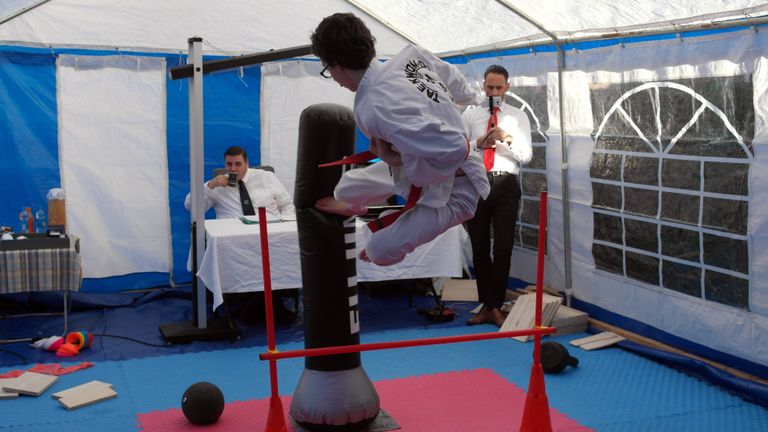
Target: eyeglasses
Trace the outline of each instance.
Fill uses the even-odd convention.
[[[328,66],[323,63],[323,67],[324,66],[321,72],[320,73],[321,76],[328,79],[333,78],[329,70],[328,72]]]

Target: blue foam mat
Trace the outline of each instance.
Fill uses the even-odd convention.
[[[268,364],[258,360],[258,353],[265,351],[266,339],[260,324],[253,324],[244,329],[249,336],[237,343],[221,342],[196,343],[172,348],[153,348],[131,353],[105,340],[103,346],[93,346],[91,355],[98,357],[120,356],[113,359],[96,358],[94,367],[63,376],[52,388],[38,398],[25,397],[0,402],[0,430],[46,431],[105,430],[112,432],[137,430],[136,414],[178,408],[183,391],[196,381],[211,381],[221,388],[228,403],[269,397]],[[577,368],[567,368],[562,374],[545,376],[549,405],[594,430],[613,432],[636,431],[768,431],[768,411],[709,384],[651,360],[616,347],[593,351],[584,351],[566,344],[585,333],[547,338],[562,343],[581,361]],[[362,354],[363,366],[373,381],[478,368],[489,368],[523,389],[527,388],[531,364],[532,344],[503,339],[453,344],[366,352]],[[361,292],[362,343],[376,342],[496,331],[492,325],[468,327],[462,324],[471,305],[454,305],[461,315],[455,322],[430,326],[420,319],[401,292],[377,292],[369,299]],[[110,382],[119,394],[117,398],[69,412],[49,395],[92,380]],[[281,394],[292,394],[304,365],[303,358],[278,361]],[[298,325],[278,327],[278,350],[303,349],[300,320]],[[91,325],[113,331],[111,311],[93,315],[86,314]],[[154,334],[156,323],[148,324],[126,312],[120,319]],[[416,297],[416,306],[432,306],[431,299]],[[8,364],[0,368],[0,374],[20,366]],[[179,312],[171,309],[160,313],[162,319]],[[73,363],[87,360],[85,350]],[[47,361],[63,360],[48,353]],[[162,310],[169,304],[152,302]],[[402,397],[430,397],[409,394]]]
[[[64,376],[40,398],[25,397],[0,403],[0,427],[27,431],[64,430],[101,430],[106,424],[110,431],[136,430],[134,414],[180,407],[181,396],[187,387],[196,381],[210,381],[220,387],[228,402],[265,398],[269,396],[268,363],[257,360],[263,346],[128,360],[98,362],[95,367]],[[579,368],[568,368],[562,374],[545,376],[550,406],[571,417],[583,425],[602,431],[768,431],[768,411],[694,378],[618,348],[609,348],[595,351],[570,350],[580,361]],[[531,364],[532,343],[525,344],[511,340],[494,340],[368,352],[362,354],[364,368],[374,381],[442,372],[489,367],[524,390],[527,386]],[[49,394],[95,379],[111,383],[120,395],[116,398],[74,411],[67,411],[51,398]],[[365,335],[363,342],[373,342],[464,334],[495,330],[491,326],[386,331]],[[291,359],[278,362],[281,394],[292,394],[303,367],[303,359]],[[279,350],[302,349],[303,342],[278,343]],[[584,333],[551,339],[565,344]],[[404,397],[428,397],[428,395],[404,395]]]

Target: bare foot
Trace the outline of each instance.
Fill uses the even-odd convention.
[[[326,213],[335,214],[345,216],[349,216],[358,215],[359,213],[352,211],[347,203],[338,200],[331,196],[327,196],[320,199],[316,201],[315,208]]]

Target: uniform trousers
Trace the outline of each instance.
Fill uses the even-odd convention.
[[[413,208],[403,214],[391,225],[374,233],[364,247],[368,256],[373,263],[382,266],[392,265],[398,263],[417,247],[434,239],[447,230],[471,218],[474,213],[480,196],[467,176],[457,176],[455,180],[448,202],[442,207],[431,207],[417,203]],[[347,203],[356,208],[383,201],[394,194],[394,183],[385,163],[378,163],[365,168],[352,170],[344,174],[335,189],[334,195],[336,199]]]

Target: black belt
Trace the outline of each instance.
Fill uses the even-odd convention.
[[[512,175],[511,173],[503,171],[491,171],[487,172],[488,176],[491,177],[501,176]]]

